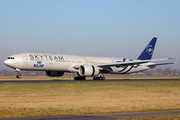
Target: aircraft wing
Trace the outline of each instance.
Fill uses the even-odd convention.
[[[120,62],[116,63],[104,64],[100,64],[96,66],[99,67],[105,67],[116,66],[121,67],[122,66],[135,65],[144,63],[148,63],[148,61],[129,61],[127,62]]]
[[[98,64],[95,66],[102,68],[107,68],[111,66],[115,66],[120,67],[132,65],[137,65],[145,63],[148,63],[152,61],[159,61],[164,60],[175,59],[173,58],[164,58],[162,59],[158,59],[144,60],[136,60],[124,62],[113,63],[105,64]],[[153,66],[151,67],[159,65],[171,64],[174,64],[174,62],[172,63],[162,63],[158,64],[152,63],[154,64],[149,64],[148,67]],[[79,69],[80,66],[79,65],[75,66],[77,65],[73,66],[70,66],[75,69]]]
[[[117,66],[119,67],[124,66],[133,65],[137,65],[150,62],[153,61],[158,61],[165,60],[174,59],[172,58],[164,58],[162,59],[158,59],[144,60],[138,60],[123,62],[114,63],[106,64],[98,64],[97,67],[104,67]],[[171,64],[173,64],[172,62]]]
[[[102,68],[106,67],[115,66],[120,66],[118,67],[122,66],[135,65],[137,64],[148,63],[148,61],[135,60],[137,61],[122,62],[117,63],[103,64],[99,64],[95,66],[99,67],[103,67]],[[75,66],[77,65],[73,66],[71,66],[72,68],[79,69],[80,66],[79,65]]]

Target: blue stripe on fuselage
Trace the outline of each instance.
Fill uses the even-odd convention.
[[[127,69],[127,71],[122,74],[124,74],[128,73],[133,67],[135,68],[139,67],[137,66],[132,65],[129,69],[128,71]],[[128,67],[127,65],[125,68],[117,72],[122,72],[126,70]],[[125,59],[124,57],[123,62],[125,62],[126,58]],[[129,61],[133,61],[131,58]]]
[[[123,73],[124,74],[128,73],[134,66],[133,64],[130,69]]]
[[[123,72],[125,70],[127,70],[125,69],[129,66],[126,66],[125,68],[117,72]],[[126,58],[123,58],[123,62],[127,61],[126,60]]]

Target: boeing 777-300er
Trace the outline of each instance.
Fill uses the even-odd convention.
[[[17,78],[20,78],[20,70],[44,71],[45,71],[48,76],[52,77],[56,77],[63,76],[64,72],[73,72],[78,74],[74,78],[74,80],[85,80],[87,76],[88,77],[93,77],[93,80],[103,80],[106,78],[101,74],[105,73],[112,74],[126,74],[138,72],[150,69],[156,67],[157,65],[174,64],[174,62],[164,63],[152,63],[152,61],[167,60],[172,58],[156,59],[151,59],[152,57],[156,42],[157,38],[155,36],[145,48],[144,50],[137,59],[115,58],[96,57],[84,56],[66,55],[54,54],[32,53],[26,53],[16,54],[8,57],[4,62],[4,64],[12,68],[16,71],[18,72]]]

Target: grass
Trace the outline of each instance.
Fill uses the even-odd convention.
[[[4,84],[0,84],[0,118],[22,117],[33,116],[39,116],[62,115],[87,114],[110,113],[133,112],[146,111],[171,110],[175,110],[180,109],[180,81],[149,81],[147,82],[87,82],[65,83],[30,83]]]

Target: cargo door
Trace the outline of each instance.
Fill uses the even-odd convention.
[[[89,64],[89,60],[88,59],[84,59],[84,64]]]

